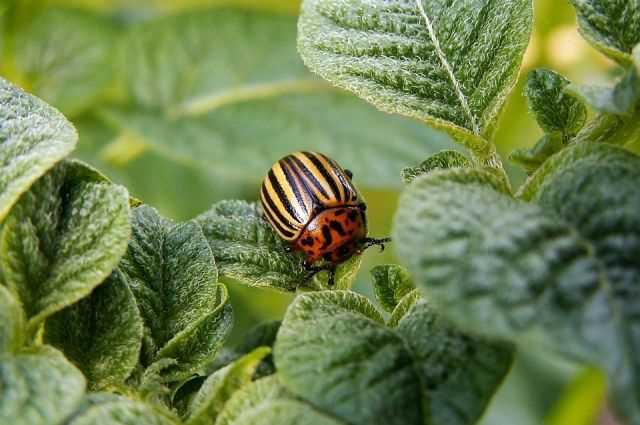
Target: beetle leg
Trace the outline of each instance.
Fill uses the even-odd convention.
[[[350,180],[354,179],[353,178],[353,174],[352,171],[348,169],[344,169],[345,174],[347,175]]]
[[[388,238],[366,238],[364,241],[364,245],[362,249],[363,250],[375,245],[380,246],[380,252],[383,252],[385,248],[385,244],[391,242],[391,237],[386,237]]]

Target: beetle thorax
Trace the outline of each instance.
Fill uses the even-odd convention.
[[[295,242],[294,247],[298,250],[303,251],[306,255],[308,262],[312,263],[321,259],[337,264],[346,260],[361,249],[364,240],[367,234],[365,213],[361,208],[354,206],[352,207],[341,207],[331,208],[317,214],[307,225],[299,237]]]

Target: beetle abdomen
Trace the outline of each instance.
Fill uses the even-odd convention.
[[[356,205],[360,202],[358,193],[344,170],[334,161],[321,154],[313,152],[297,152],[284,157],[271,167],[262,184],[261,195],[262,206],[266,217],[278,234],[285,240],[294,241],[298,238],[305,227],[314,217],[317,213],[325,209],[340,206]]]

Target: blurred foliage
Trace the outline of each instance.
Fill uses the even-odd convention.
[[[72,119],[81,137],[75,155],[95,166],[164,215],[180,221],[193,218],[221,199],[257,200],[260,178],[269,165],[289,150],[309,147],[325,151],[352,170],[368,204],[371,233],[376,236],[388,235],[401,184],[400,170],[417,165],[431,153],[452,146],[446,137],[408,119],[387,115],[326,85],[305,70],[295,51],[297,0],[4,0],[0,5],[0,74],[53,104]],[[518,83],[507,102],[497,130],[496,143],[516,186],[526,175],[505,159],[516,148],[530,148],[543,136],[528,108],[523,92],[528,71],[541,66],[553,69],[579,84],[608,83],[616,77],[613,62],[589,46],[577,32],[575,12],[568,1],[535,0],[535,27]],[[601,410],[605,385],[597,371],[582,372],[526,353],[520,356],[482,424],[541,424],[589,424],[583,413]],[[236,315],[232,342],[258,322],[281,318],[292,295],[230,284],[230,296]],[[354,289],[371,297],[372,288],[368,270],[375,265],[394,262],[392,249],[383,253],[367,252]],[[389,169],[397,171],[395,175],[379,175]]]

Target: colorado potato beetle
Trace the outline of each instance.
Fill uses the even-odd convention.
[[[389,238],[377,239],[368,237],[366,213],[366,205],[352,181],[353,176],[351,172],[340,167],[337,162],[320,153],[312,152],[296,152],[282,158],[271,167],[263,181],[261,189],[261,202],[264,216],[279,236],[288,243],[290,249],[304,252],[306,260],[305,264],[308,270],[314,273],[323,270],[329,270],[330,274],[329,284],[333,284],[334,271],[336,266],[373,245],[378,245],[384,250],[384,243],[389,242]],[[322,266],[313,265],[324,259]]]

